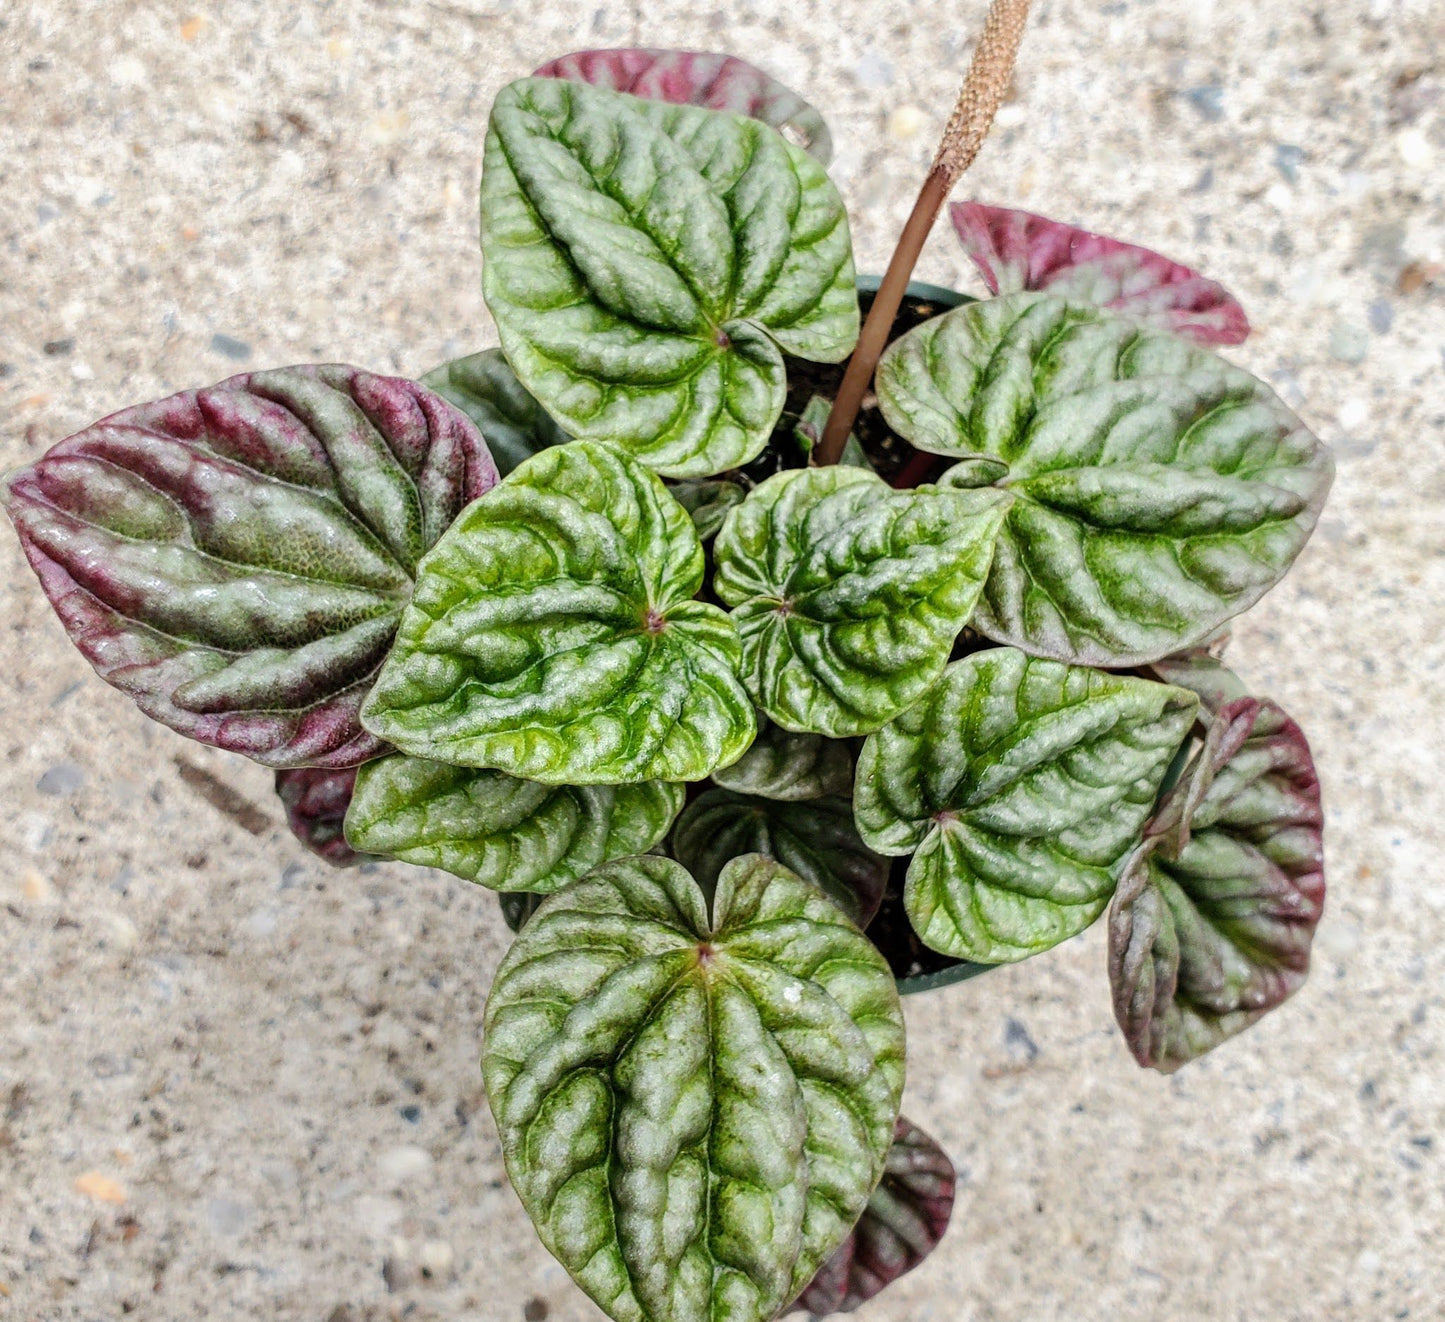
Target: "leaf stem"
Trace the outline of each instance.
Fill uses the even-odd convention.
[[[837,394],[814,457],[819,466],[837,464],[887,342],[913,270],[937,216],[955,183],[976,157],[1007,90],[1027,18],[1030,0],[992,0],[972,61],[934,159],[890,261]]]

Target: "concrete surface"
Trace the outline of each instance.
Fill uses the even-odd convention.
[[[1445,207],[1445,10],[1439,1],[1039,0],[1012,103],[963,191],[1071,218],[1195,261],[1241,296],[1259,333],[1231,355],[1269,379],[1337,449],[1339,480],[1319,532],[1285,584],[1238,625],[1232,661],[1305,723],[1326,779],[1330,896],[1313,982],[1285,1011],[1171,1081],[1136,1070],[1111,1024],[1099,929],[1047,956],[910,1004],[909,1114],[943,1140],[964,1175],[952,1234],[928,1265],[859,1315],[866,1322],[1416,1319],[1445,1317],[1445,799],[1438,774],[1445,741]],[[93,678],[51,617],[7,527],[0,550],[0,1319],[484,1320],[578,1322],[598,1316],[542,1250],[506,1186],[476,1067],[479,1019],[503,932],[492,897],[446,877],[394,867],[338,874],[309,859],[285,833],[264,770],[184,743]],[[840,149],[834,173],[852,207],[861,267],[880,269],[925,165],[983,11],[982,1],[742,0],[728,7],[668,0],[571,6],[522,0],[231,1],[5,0],[0,28],[0,468],[17,465],[101,413],[246,368],[328,358],[411,374],[495,340],[479,297],[474,201],[486,107],[503,82],[581,44],[699,45],[761,59],[825,109]],[[210,769],[266,811],[273,827],[251,836],[179,779],[176,756]],[[969,280],[949,234],[937,233],[919,274],[937,282]]]

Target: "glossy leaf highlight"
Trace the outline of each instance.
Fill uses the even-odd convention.
[[[1023,291],[1043,291],[1078,302],[1106,307],[1205,345],[1237,344],[1246,339],[1250,328],[1244,309],[1222,285],[1153,251],[1020,210],[969,202],[951,204],[950,212],[956,234],[994,295]]]
[[[535,76],[560,78],[585,83],[649,99],[747,115],[775,127],[826,166],[832,155],[832,139],[820,113],[794,92],[758,68],[734,56],[706,52],[645,48],[618,48],[581,51],[553,60],[535,71]]]
[[[829,899],[772,861],[755,856],[730,863],[719,880],[710,915],[703,891],[678,863],[652,856],[613,862],[548,898],[523,928],[496,975],[486,1012],[483,1071],[509,1174],[542,1239],[587,1293],[617,1322],[768,1322],[808,1283],[853,1227],[882,1172],[893,1134],[903,1073],[903,1023],[896,990],[883,958]]]
[[[499,473],[504,476],[543,448],[565,443],[569,438],[521,384],[498,349],[490,349],[440,365],[421,378],[421,383],[452,403],[473,421],[484,436]]]
[[[548,893],[576,880],[606,860],[649,851],[662,840],[683,804],[683,786],[654,781],[615,786],[545,785],[495,771],[456,766],[398,754],[361,767],[345,828],[355,847],[423,866],[437,867],[494,890]]]
[[[506,86],[495,101],[486,142],[481,196],[484,291],[507,357],[520,379],[570,434],[617,445],[669,477],[709,476],[739,466],[760,453],[782,409],[785,390],[783,354],[832,363],[846,356],[858,336],[858,309],[847,219],[840,197],[816,161],[758,121],[723,112],[644,100],[580,83],[535,77]]]
[[[1038,953],[1082,931],[1102,912],[1153,808],[1159,786],[1198,709],[1194,694],[1165,684],[1029,657],[1015,648],[980,651],[952,664],[926,697],[866,741],[858,766],[855,808],[862,839],[881,854],[912,855],[903,896],[910,921],[924,944],[941,953],[977,963],[1013,962]]]
[[[577,442],[541,451],[465,512],[423,563],[415,596],[363,715],[368,729],[412,755],[555,784],[612,784],[699,779],[740,756],[756,732],[752,707],[735,673],[742,652],[735,629],[721,609],[692,599],[703,583],[703,552],[691,519],[655,476],[628,456],[595,443]]]
[[[954,641],[974,610],[988,571],[1006,500],[993,492],[944,491],[933,487],[894,492],[874,474],[857,467],[788,470],[764,481],[730,516],[716,542],[714,590],[729,605],[743,643],[742,673],[757,705],[782,728],[841,737],[873,731],[923,694],[942,672]]]
[[[794,1308],[819,1317],[855,1311],[923,1261],[941,1241],[950,1221],[955,1199],[956,1179],[954,1167],[940,1146],[924,1131],[900,1115],[883,1176],[857,1225],[794,1304]]]
[[[1242,1031],[1297,990],[1307,977],[1311,942],[1325,903],[1319,781],[1303,732],[1273,701],[1248,699],[1236,677],[1216,662],[1164,662],[1157,668],[1174,682],[1198,690],[1211,714],[1211,738],[1157,815],[1126,873],[1109,911],[1109,964],[1116,1017],[1139,1064],[1169,1073]]]
[[[1038,293],[1018,293],[964,306],[922,325],[890,346],[876,378],[883,411],[893,429],[924,451],[1006,463],[1008,474],[994,480],[1012,499],[974,626],[989,637],[1060,661],[1116,667],[1144,663],[1200,641],[1259,598],[1283,576],[1313,529],[1333,474],[1329,454],[1266,385],[1202,348],[1102,309]]]
[[[799,802],[770,799],[716,789],[703,792],[684,809],[672,837],[672,853],[709,892],[728,863],[747,854],[763,854],[828,894],[860,927],[865,927],[877,911],[888,880],[890,862],[869,849],[859,837],[849,800],[836,795]]]
[[[492,487],[497,473],[477,428],[446,401],[417,384],[338,365],[256,372],[114,414],[59,444],[10,478],[2,496],[29,560],[69,635],[104,680],[131,696],[145,713],[183,734],[279,768],[352,766],[382,752],[382,744],[360,726],[357,713],[391,644],[421,558],[466,504]]]

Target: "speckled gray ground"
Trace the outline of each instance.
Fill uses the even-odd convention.
[[[1269,379],[1337,449],[1339,479],[1320,531],[1286,583],[1238,625],[1233,661],[1306,723],[1327,785],[1331,897],[1310,987],[1266,1024],[1170,1081],[1136,1071],[1111,1024],[1099,930],[1025,965],[911,1004],[909,1113],[944,1141],[964,1176],[952,1234],[928,1265],[859,1316],[872,1322],[1445,1317],[1445,798],[1440,787],[1445,671],[1445,10],[1439,1],[1040,0],[1012,101],[966,190],[1084,222],[1194,260],[1241,296],[1259,332],[1232,355]],[[494,900],[445,877],[393,867],[330,873],[284,834],[265,771],[172,737],[95,679],[62,637],[6,528],[0,552],[0,1318],[49,1319],[596,1319],[540,1247],[506,1186],[475,1063],[483,999],[502,945]],[[474,203],[485,111],[498,87],[551,55],[587,44],[694,44],[761,59],[825,108],[840,148],[835,174],[853,209],[861,266],[878,270],[909,204],[982,13],[981,0],[891,6],[872,0],[742,0],[728,9],[673,0],[571,6],[515,0],[231,1],[195,10],[154,0],[6,0],[0,27],[0,468],[17,465],[102,412],[250,367],[329,358],[410,374],[493,340],[478,290]],[[265,810],[273,826],[253,837],[202,800],[178,776],[176,756],[212,770]],[[937,233],[920,274],[946,283],[968,279],[950,235]]]

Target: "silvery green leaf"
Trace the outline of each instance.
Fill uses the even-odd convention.
[[[684,802],[683,786],[656,781],[614,786],[545,785],[496,771],[462,767],[399,754],[366,764],[360,771],[346,822],[346,836],[356,848],[423,866],[437,867],[494,890],[551,893],[611,859],[646,852],[663,839]]]
[[[649,99],[700,106],[748,115],[780,129],[826,166],[832,151],[831,136],[819,112],[792,90],[754,66],[734,56],[698,51],[642,48],[617,48],[580,51],[551,61],[537,70],[535,75],[584,82]]]
[[[745,494],[742,486],[734,482],[715,479],[688,479],[669,484],[669,491],[691,515],[700,539],[704,542],[711,540],[720,529],[729,512],[743,500]]]
[[[853,1312],[922,1262],[942,1239],[950,1221],[955,1199],[956,1179],[954,1167],[938,1143],[918,1127],[900,1115],[882,1179],[857,1225],[796,1301],[794,1308],[821,1317],[836,1313]]]
[[[866,741],[856,776],[855,809],[862,838],[880,854],[911,854],[904,897],[909,918],[924,944],[942,953],[978,963],[1014,962],[1049,948],[1086,928],[1102,912],[1154,806],[1161,779],[1194,719],[1198,700],[1185,689],[1030,657],[1013,648],[998,648],[972,654],[952,664],[927,696]]]
[[[993,639],[1059,660],[1116,667],[1144,663],[1199,641],[1254,602],[1282,577],[1312,531],[1330,483],[1333,466],[1327,452],[1266,385],[1198,345],[1103,309],[1038,293],[1017,293],[965,306],[925,323],[891,345],[880,364],[876,385],[888,424],[918,447],[938,454],[993,458],[1009,466],[997,483],[1012,498],[974,627]]]
[[[735,673],[742,649],[732,623],[719,608],[691,599],[702,585],[704,554],[690,517],[649,470],[622,453],[588,441],[540,451],[464,512],[422,564],[414,599],[402,620],[397,641],[362,715],[368,729],[416,757],[505,771],[514,776],[556,784],[602,784],[699,779],[740,756],[755,734],[754,711]]]
[[[806,457],[810,457],[823,432],[831,412],[832,402],[821,396],[814,395],[809,400],[793,429],[793,435],[800,451]],[[873,472],[873,466],[856,434],[850,431],[838,460],[839,465],[868,469]]]
[[[847,219],[841,200],[819,163],[762,122],[730,113],[646,100],[580,83],[537,77],[509,84],[494,102],[486,143],[481,195],[485,298],[517,376],[571,435],[613,443],[667,476],[708,476],[744,464],[761,451],[781,413],[785,392],[783,354],[830,363],[846,357],[858,335],[858,308]]]
[[[1235,676],[1215,661],[1161,662],[1155,670],[1199,693],[1210,715],[1209,739],[1151,823],[1145,841],[1132,858],[1110,908],[1110,972],[1116,1017],[1139,1064],[1169,1073],[1248,1027],[1298,989],[1307,976],[1312,938],[1322,912],[1325,892],[1319,783],[1307,742],[1300,728],[1273,701],[1249,699]]]
[[[698,883],[675,861],[648,856],[612,862],[546,899],[518,936],[497,972],[486,1010],[482,1068],[510,1179],[545,1243],[588,1294],[617,1322],[771,1322],[850,1232],[884,1170],[903,1081],[903,1020],[892,976],[879,952],[824,894],[768,859],[752,855],[724,868],[710,909]]]
[[[736,792],[781,800],[804,800],[830,795],[851,795],[854,759],[847,743],[813,734],[792,732],[773,724],[759,712],[757,737],[747,751],[732,765],[715,771],[712,778],[718,785]]]
[[[743,642],[743,675],[758,707],[783,728],[841,737],[873,731],[919,697],[939,678],[955,639],[972,613],[988,570],[1005,503],[995,492],[950,492],[931,487],[895,492],[874,474],[857,468],[835,467],[783,471],[759,485],[729,517],[716,541],[714,591],[729,606]]]
[[[489,349],[441,365],[424,375],[420,382],[466,413],[483,433],[500,474],[505,475],[541,449],[566,442],[568,437],[517,379],[500,350]]]
[[[718,789],[706,791],[689,803],[679,818],[672,839],[672,853],[709,892],[728,862],[748,854],[764,854],[826,892],[860,927],[866,927],[878,908],[889,876],[890,862],[871,851],[859,837],[849,800],[837,795],[797,802],[764,798]]]
[[[101,677],[131,697],[148,716],[191,738],[246,755],[273,768],[347,768],[385,749],[360,723],[357,714],[393,641],[420,559],[464,507],[497,481],[496,468],[476,427],[451,404],[418,384],[335,364],[259,371],[112,414],[59,444],[0,484],[0,496],[41,585],[70,637]]]

